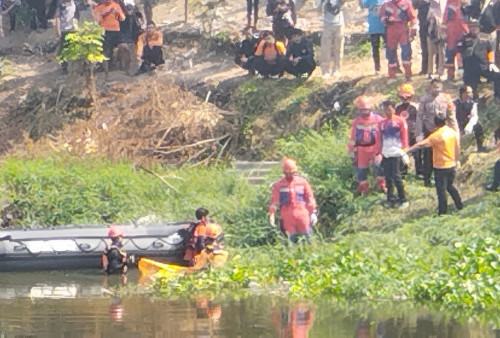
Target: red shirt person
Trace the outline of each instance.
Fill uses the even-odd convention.
[[[282,168],[284,177],[273,184],[272,190],[271,203],[269,210],[271,223],[274,223],[274,214],[279,206],[282,222],[282,229],[291,241],[296,243],[298,235],[304,235],[307,239],[312,231],[312,227],[317,221],[317,206],[312,189],[307,179],[297,174],[297,165],[294,160],[285,158],[282,163]]]

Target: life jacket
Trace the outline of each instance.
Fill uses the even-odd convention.
[[[127,266],[127,255],[125,251],[121,249],[121,247],[112,243],[110,246],[106,248],[102,256],[102,267],[104,271],[108,274],[122,273],[126,271],[125,267]]]

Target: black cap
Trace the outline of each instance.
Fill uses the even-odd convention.
[[[202,217],[209,215],[209,210],[206,209],[202,207],[200,208],[199,208],[195,211],[195,215],[197,219],[197,220],[201,220]]]

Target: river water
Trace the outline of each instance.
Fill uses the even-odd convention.
[[[86,337],[286,337],[372,337],[381,338],[404,337],[476,337],[500,337],[500,331],[471,322],[461,323],[440,314],[404,303],[384,302],[365,304],[350,304],[349,309],[329,301],[313,303],[305,301],[293,301],[271,296],[258,295],[243,299],[214,300],[204,297],[197,297],[192,300],[165,300],[156,298],[147,293],[119,298],[113,290],[121,286],[118,277],[105,278],[96,271],[66,272],[6,273],[0,274],[0,338],[17,337]],[[129,276],[129,283],[134,289],[140,280],[135,270]]]

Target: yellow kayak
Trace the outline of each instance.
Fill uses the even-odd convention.
[[[211,253],[206,253],[204,250],[195,256],[195,265],[190,267],[156,261],[152,259],[144,258],[139,259],[138,265],[141,275],[141,281],[144,276],[147,280],[158,274],[162,276],[171,276],[186,272],[193,272],[202,268],[209,264],[215,268],[219,268],[223,266],[227,260],[228,252],[224,250],[217,250]]]

